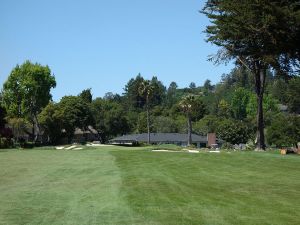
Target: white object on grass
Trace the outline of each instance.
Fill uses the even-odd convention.
[[[199,153],[199,151],[197,150],[188,150],[189,153]]]

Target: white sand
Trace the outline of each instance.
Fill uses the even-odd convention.
[[[151,150],[154,152],[171,152],[168,150]]]
[[[91,147],[114,147],[114,145],[98,144],[94,144],[93,143],[89,144],[86,144],[86,146]]]
[[[69,150],[76,148],[76,147],[78,147],[73,145],[67,148],[64,149]]]
[[[199,151],[197,150],[188,150],[189,153],[199,153]]]
[[[171,150],[161,149],[159,150],[152,150],[152,152],[173,152],[178,153],[183,151],[177,151]]]

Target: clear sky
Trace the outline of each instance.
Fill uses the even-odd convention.
[[[57,88],[52,91],[53,96],[56,101],[65,95],[76,95],[85,88],[92,88],[93,96],[103,96],[106,92],[123,93],[123,89],[128,80],[140,73],[146,78],[150,78],[155,74],[167,87],[171,81],[176,81],[179,87],[186,87],[192,81],[201,86],[206,79],[210,79],[214,83],[218,82],[222,74],[230,71],[233,66],[214,66],[213,63],[207,61],[208,55],[215,53],[217,48],[204,41],[206,36],[203,32],[208,22],[205,16],[198,12],[204,5],[205,0],[0,0],[0,81],[1,87],[14,66],[28,60],[49,66],[56,78]]]

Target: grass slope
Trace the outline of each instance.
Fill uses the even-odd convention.
[[[276,154],[248,152],[244,153],[224,153],[220,154],[202,153],[198,154],[178,153],[165,153],[135,150],[131,151],[127,148],[117,147],[110,147],[93,150],[69,151],[43,150],[7,151],[0,151],[0,224],[124,224],[266,224],[300,224],[300,157],[294,156],[281,156]]]

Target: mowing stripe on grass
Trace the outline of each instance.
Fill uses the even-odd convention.
[[[122,224],[126,223],[134,224],[130,216],[132,213],[120,194],[120,188],[122,184],[119,168],[115,166],[115,158],[107,151],[49,151],[45,150],[41,151],[32,150],[30,151],[12,151],[1,153],[0,162],[1,169],[0,170],[0,224],[78,224],[82,225],[87,224]]]
[[[238,225],[247,224],[300,224],[300,178],[298,172],[300,168],[300,157],[283,158],[277,155],[268,153],[222,153],[217,155],[208,153],[194,154],[179,153],[177,154],[134,151],[130,152],[116,151],[113,154],[122,174],[123,185],[121,189],[133,211],[143,217],[145,224],[220,224],[229,225],[234,224]]]

